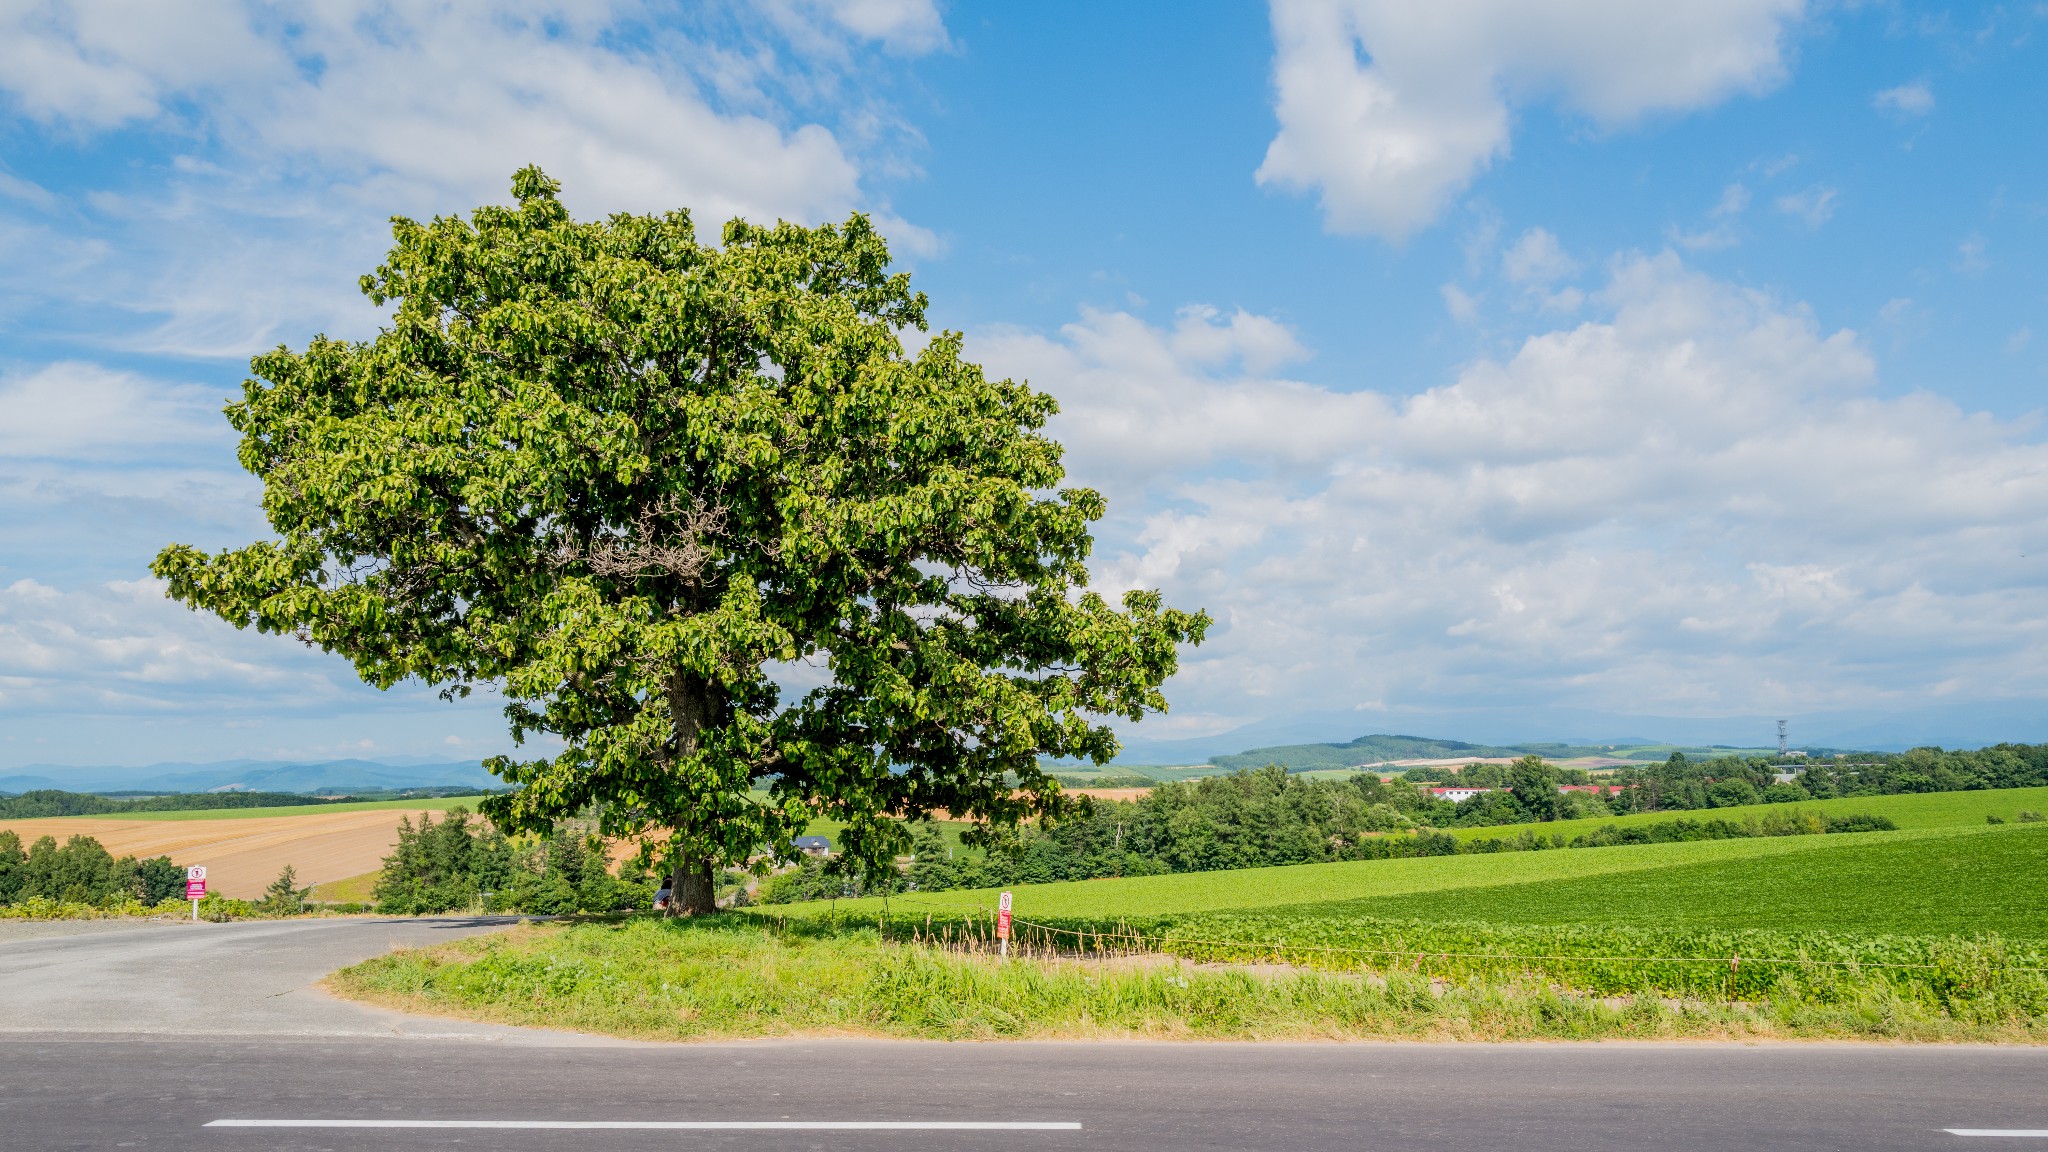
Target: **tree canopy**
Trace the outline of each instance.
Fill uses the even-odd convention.
[[[176,600],[343,655],[380,689],[414,677],[457,697],[485,685],[503,694],[515,738],[550,733],[564,746],[552,757],[488,762],[518,789],[486,805],[504,828],[533,829],[597,803],[606,835],[636,837],[676,865],[682,911],[707,909],[711,867],[779,849],[816,814],[846,821],[840,848],[877,868],[910,843],[902,822],[942,810],[995,827],[1066,813],[1074,802],[1038,767],[1042,755],[1107,762],[1118,746],[1105,720],[1162,711],[1179,644],[1200,642],[1208,617],[1169,608],[1151,590],[1124,593],[1119,608],[1087,589],[1091,523],[1105,512],[1098,492],[1063,486],[1062,449],[1043,430],[1056,402],[1021,382],[988,379],[950,331],[923,340],[926,304],[863,215],[836,226],[726,224],[717,245],[700,242],[687,212],[573,221],[554,181],[533,167],[514,175],[515,205],[479,207],[469,218],[394,219],[392,251],[360,287],[392,317],[371,341],[316,339],[255,357],[242,399],[227,409],[276,538],[213,554],[174,544],[153,565]]]

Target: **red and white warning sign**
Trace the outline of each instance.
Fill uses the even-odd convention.
[[[207,888],[206,873],[206,867],[194,865],[186,868],[186,900],[199,900],[205,897]]]
[[[1006,941],[1011,938],[1012,932],[1011,926],[1012,918],[1012,894],[1007,891],[1000,894],[997,922],[997,935],[1000,940]]]

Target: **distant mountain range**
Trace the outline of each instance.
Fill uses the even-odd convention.
[[[1607,746],[1576,746],[1559,743],[1534,743],[1507,745],[1489,745],[1402,735],[1377,734],[1360,737],[1342,744],[1330,743],[1273,746],[1248,750],[1241,753],[1209,757],[1209,763],[1228,770],[1278,764],[1293,770],[1340,769],[1395,761],[1464,758],[1481,759],[1535,755],[1554,760],[1586,756],[1614,756]]]
[[[480,761],[426,761],[400,764],[354,759],[308,762],[236,760],[207,763],[161,763],[137,768],[28,765],[0,777],[0,793],[17,794],[31,790],[189,792],[234,790],[309,793],[338,793],[438,787],[503,787],[503,782],[483,769]]]

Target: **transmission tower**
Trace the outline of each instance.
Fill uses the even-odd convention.
[[[1787,721],[1781,719],[1777,721],[1778,753],[1781,759],[1787,755]]]

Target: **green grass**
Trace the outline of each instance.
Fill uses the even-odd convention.
[[[1939,829],[1835,836],[1798,836],[1353,862],[1013,886],[1017,915],[1136,917],[1364,899],[1537,880],[1596,876],[1712,861],[1825,852],[1845,841],[1928,836]],[[908,894],[891,900],[897,908],[953,910],[994,907],[997,890],[980,889]],[[858,900],[774,906],[773,915],[820,915],[833,910],[859,915],[882,911],[881,898]]]
[[[1802,802],[1796,805],[1763,804],[1717,809],[1645,813],[1545,823],[1451,829],[1447,830],[1462,840],[1509,837],[1526,830],[1546,835],[1576,836],[1609,824],[1624,826],[1656,823],[1680,818],[1740,820],[1790,809],[1818,811],[1828,815],[1869,814],[1889,817],[1902,829],[1925,829],[1986,826],[1986,814],[1996,814],[2011,822],[2020,810],[2048,811],[2048,788],[2009,789],[1844,798]]]
[[[1833,1002],[1672,1003],[1655,996],[1616,1000],[1562,993],[1539,977],[1444,984],[1396,970],[1372,980],[1310,972],[1271,973],[1192,966],[1167,959],[1085,961],[1019,957],[1004,963],[984,954],[882,936],[874,928],[809,922],[780,928],[748,918],[726,916],[682,923],[651,920],[538,926],[377,957],[334,974],[328,985],[341,994],[399,1009],[658,1040],[698,1040],[818,1034],[954,1039],[1139,1037],[1177,1039],[1434,1039],[1747,1038],[1776,1037],[2039,1041],[2044,1023],[2010,1010],[1962,1018],[1880,988]]]
[[[1348,905],[1357,913],[1386,918],[1451,919],[1520,924],[1585,924],[1929,935],[1996,933],[2015,939],[2048,940],[2048,823],[1903,834],[1864,834],[1800,838],[1821,843],[1824,851],[1702,861],[1618,873],[1409,894]],[[1587,849],[1537,856],[1593,854],[1611,850]]]
[[[374,891],[381,874],[381,870],[323,883],[314,886],[310,899],[325,903],[371,903],[375,900]]]
[[[90,817],[95,819],[161,821],[244,819],[289,816],[309,816],[342,812],[394,809],[410,811],[442,811],[459,804],[474,812],[482,796],[419,799],[233,809],[113,813]]]

